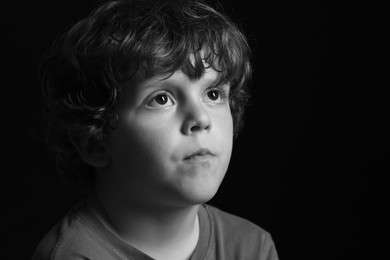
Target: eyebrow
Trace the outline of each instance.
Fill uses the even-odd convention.
[[[173,74],[168,75],[168,76],[158,80],[150,82],[145,82],[145,84],[143,84],[142,88],[147,88],[160,87],[166,85],[170,86],[183,85],[180,83],[174,82],[177,80],[171,81],[169,81],[169,80]],[[219,85],[225,82],[221,79],[223,78],[219,76],[215,78],[211,78],[201,79],[203,78],[197,79],[191,80],[191,79],[187,82],[191,83],[196,82],[200,82],[202,86],[207,86],[207,87],[211,86],[214,87]]]

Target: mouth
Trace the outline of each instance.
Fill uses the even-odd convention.
[[[209,150],[207,149],[200,149],[184,157],[184,160],[187,161],[191,161],[206,160],[210,159],[216,155]]]

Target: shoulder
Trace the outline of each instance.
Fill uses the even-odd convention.
[[[100,248],[94,245],[98,242],[91,233],[92,232],[87,226],[82,218],[78,215],[76,210],[72,209],[45,235],[36,248],[33,255],[32,260],[40,260],[73,259],[84,259],[88,256],[94,255],[96,253],[91,252],[92,248]]]
[[[235,255],[240,254],[244,260],[246,257],[250,256],[250,259],[278,259],[277,256],[275,246],[271,234],[260,226],[246,219],[233,214],[229,213],[210,205],[204,205],[205,208],[209,216],[211,222],[214,235],[214,239],[217,247],[223,248],[229,255],[229,250],[233,250]],[[260,256],[255,258],[256,255]]]

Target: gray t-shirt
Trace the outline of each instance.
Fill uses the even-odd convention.
[[[113,233],[104,226],[94,214],[90,204],[83,201],[68,212],[61,221],[58,222],[40,242],[35,251],[32,260],[74,260],[78,259],[105,260],[131,259],[142,260],[149,260],[154,259],[139,250],[125,243]],[[222,260],[237,259],[242,260],[246,259],[251,260],[278,260],[278,256],[272,239],[269,233],[255,224],[244,219],[228,213],[209,205],[202,205],[199,209],[199,220],[200,230],[199,239],[191,260]]]

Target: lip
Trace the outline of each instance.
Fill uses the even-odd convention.
[[[187,161],[194,161],[207,160],[215,156],[215,154],[208,149],[202,148],[190,153],[184,157],[184,160]]]

